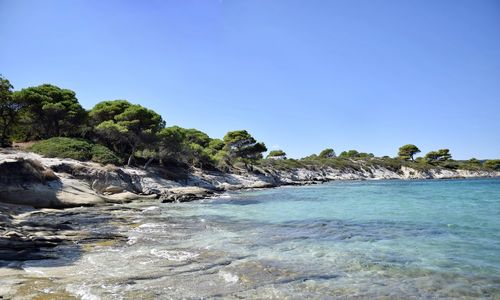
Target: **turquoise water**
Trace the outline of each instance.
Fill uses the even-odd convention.
[[[290,187],[225,194],[217,198],[189,203],[163,204],[149,201],[118,205],[116,210],[109,210],[128,225],[119,228],[126,242],[108,246],[98,246],[67,262],[54,260],[26,262],[21,267],[30,277],[39,276],[52,280],[53,286],[42,291],[63,290],[83,299],[198,299],[202,298],[249,299],[500,299],[500,179],[475,180],[379,181],[334,182],[317,186]],[[98,213],[101,208],[87,208]]]
[[[223,198],[188,204],[178,204],[164,213],[170,216],[187,217],[204,222],[208,226],[190,238],[199,246],[226,251],[233,255],[248,256],[247,260],[262,261],[294,273],[302,284],[312,279],[311,296],[318,296],[325,292],[331,295],[415,297],[499,297],[500,287],[500,179],[482,179],[476,180],[336,182],[317,186],[296,187],[238,193]],[[283,290],[293,290],[288,281]],[[278,290],[282,275],[277,273]],[[295,287],[295,292],[305,290]]]

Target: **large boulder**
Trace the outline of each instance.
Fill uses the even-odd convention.
[[[60,178],[50,169],[45,167],[38,161],[29,159],[20,158],[16,159],[8,159],[0,161],[0,201],[8,203],[27,205],[39,208],[60,208],[99,204],[105,201],[91,189],[89,185],[84,182],[68,178]]]

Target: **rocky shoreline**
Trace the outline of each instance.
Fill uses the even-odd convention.
[[[395,171],[379,166],[362,166],[358,169],[335,169],[330,167],[300,168],[287,170],[253,167],[252,171],[237,169],[232,173],[227,173],[195,169],[188,173],[184,170],[153,168],[146,170],[128,167],[104,166],[95,163],[78,161],[69,159],[45,158],[34,153],[11,150],[3,150],[0,154],[0,202],[27,205],[39,208],[59,208],[89,206],[111,203],[122,203],[142,199],[158,199],[164,202],[181,202],[199,199],[229,190],[276,187],[287,185],[299,185],[320,183],[338,180],[420,179],[440,179],[461,178],[500,177],[499,171],[483,171],[436,169],[421,171],[404,166]]]
[[[92,230],[74,222],[74,214],[80,214],[79,219],[90,217],[85,215],[89,211],[82,208],[88,206],[102,206],[102,216],[93,216],[90,218],[113,219],[107,212],[113,209],[114,204],[141,201],[182,202],[211,197],[215,194],[230,190],[277,187],[287,185],[299,185],[319,183],[337,180],[415,179],[491,177],[500,176],[500,172],[437,169],[424,172],[404,167],[397,172],[380,167],[368,167],[357,170],[341,170],[329,168],[278,170],[254,168],[252,172],[245,170],[237,170],[233,173],[212,172],[199,170],[194,170],[190,173],[180,170],[168,170],[157,168],[152,168],[146,171],[142,169],[108,166],[68,159],[45,158],[33,153],[13,150],[2,150],[0,156],[0,260],[9,261],[47,258],[54,254],[49,249],[63,245],[72,245],[76,242],[118,238],[118,236],[102,236],[98,234],[89,234]],[[74,208],[71,210],[59,210],[62,208]]]
[[[259,188],[269,188],[287,185],[314,184],[337,180],[418,179],[492,177],[500,176],[499,172],[436,169],[424,172],[403,167],[399,172],[380,167],[364,167],[357,169],[341,170],[330,168],[320,168],[279,170],[254,167],[252,171],[238,169],[233,173],[212,172],[195,169],[188,173],[184,170],[153,168],[147,170],[112,166],[104,166],[94,163],[77,161],[69,159],[46,158],[34,153],[2,149],[0,153],[0,297],[15,298],[34,298],[41,291],[35,287],[43,284],[54,288],[54,283],[45,277],[44,282],[24,271],[27,262],[38,261],[57,267],[71,264],[80,258],[84,252],[94,248],[127,242],[126,229],[134,226],[134,216],[141,213],[134,205],[156,205],[160,202],[182,202],[216,196],[226,191]]]

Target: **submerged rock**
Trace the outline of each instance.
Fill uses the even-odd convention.
[[[178,188],[170,190],[169,193],[161,195],[160,199],[162,203],[173,202],[186,202],[206,198],[214,194],[214,191],[198,187],[187,187],[185,188]]]

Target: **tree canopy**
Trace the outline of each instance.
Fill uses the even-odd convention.
[[[160,115],[155,112],[140,105],[130,103],[124,100],[117,100],[113,101],[104,101],[97,104],[89,113],[91,123],[95,125],[95,130],[99,140],[112,146],[115,151],[121,153],[129,153],[128,165],[130,165],[136,151],[143,150],[153,143],[156,138],[156,134],[163,128],[165,123]]]
[[[331,148],[326,148],[320,152],[319,157],[326,158],[335,158],[336,156],[335,151]]]
[[[48,84],[13,91],[13,87],[7,79],[0,75],[0,146],[10,146],[11,141],[33,141],[45,139],[33,148],[43,154],[66,157],[70,155],[103,163],[122,163],[127,159],[129,165],[134,161],[144,163],[144,169],[157,158],[161,165],[174,165],[184,167],[197,167],[229,171],[242,165],[249,170],[260,163],[275,166],[297,166],[301,165],[346,167],[359,165],[358,160],[364,159],[371,164],[381,164],[395,171],[403,165],[417,168],[428,168],[439,161],[439,167],[451,169],[463,168],[471,170],[488,169],[499,170],[499,160],[480,161],[476,159],[465,161],[452,161],[449,148],[429,152],[425,156],[414,159],[414,155],[420,152],[417,146],[410,144],[399,147],[398,158],[385,157],[372,159],[375,155],[354,150],[342,151],[337,159],[334,149],[329,148],[298,160],[286,158],[286,153],[282,150],[271,150],[266,158],[281,160],[277,161],[268,160],[256,161],[262,158],[267,149],[264,143],[258,141],[246,130],[229,131],[222,139],[215,139],[197,129],[172,126],[166,128],[163,118],[153,110],[124,100],[103,101],[97,104],[88,112],[83,109],[73,91]]]
[[[10,136],[14,125],[17,120],[17,116],[19,112],[22,107],[21,103],[17,102],[13,97],[13,87],[8,80],[4,78],[0,75],[0,137],[0,146],[6,146],[10,145]]]
[[[493,160],[489,160],[485,161],[484,166],[487,168],[494,170],[500,171],[500,159],[497,159]]]
[[[286,157],[286,153],[282,150],[271,150],[267,156],[267,158],[278,159],[285,159]]]
[[[347,150],[349,151],[344,151],[340,153],[339,157],[342,158],[362,158],[373,157],[375,156],[371,153],[358,152],[357,150]]]
[[[82,124],[86,116],[86,112],[79,103],[75,93],[71,90],[67,89],[63,89],[53,85],[48,84],[44,84],[39,86],[26,88],[19,91],[14,92],[13,96],[17,102],[24,105],[20,121],[24,124],[23,133],[26,138],[47,138],[55,136],[74,136],[79,134],[78,130],[78,125]]]
[[[158,133],[160,157],[163,160],[171,162],[179,162],[190,165],[208,166],[213,165],[216,153],[224,147],[224,143],[219,139],[212,139],[205,133],[196,129],[188,129],[177,126],[172,126],[163,129]]]
[[[416,146],[412,144],[408,144],[404,145],[399,148],[398,157],[404,160],[410,160],[414,161],[414,157],[413,156],[418,153],[421,152],[419,148]]]
[[[225,149],[229,152],[231,156],[245,158],[253,159],[257,159],[262,158],[262,153],[268,150],[264,143],[256,141],[254,137],[249,134],[246,130],[238,130],[236,131],[231,131],[226,134],[223,139],[225,145]]]
[[[446,161],[451,159],[451,155],[449,151],[449,149],[440,149],[436,151],[431,151],[425,155],[425,159],[429,162],[439,162]]]

